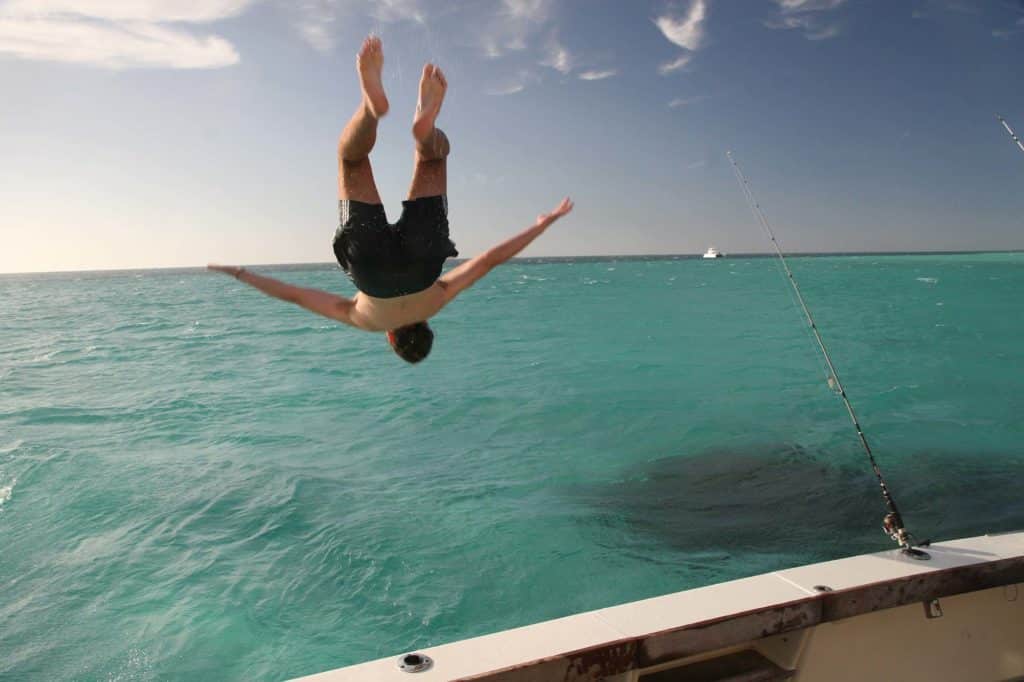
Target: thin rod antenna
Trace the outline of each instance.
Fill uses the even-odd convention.
[[[841,397],[879,484],[888,512],[883,522],[884,531],[902,548],[903,552],[915,558],[924,559],[929,558],[927,553],[914,549],[910,534],[905,528],[902,517],[885,481],[851,403],[841,382],[830,355],[784,255],[767,219],[731,151],[726,151],[729,160],[746,199],[755,217],[768,236],[788,278],[800,306],[825,361],[829,372],[829,384]]]
[[[1003,117],[996,113],[996,118],[1002,125],[1010,135],[1012,139],[1021,150],[1024,151],[1024,143],[1015,133]]]

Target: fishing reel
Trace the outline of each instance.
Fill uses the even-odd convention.
[[[884,517],[883,522],[883,531],[895,542],[900,546],[900,550],[902,554],[916,560],[928,560],[932,557],[926,552],[913,546],[909,532],[906,530],[897,514],[891,512]],[[928,546],[930,541],[926,541],[920,546]]]

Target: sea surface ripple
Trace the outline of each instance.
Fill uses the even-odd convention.
[[[884,507],[842,405],[827,387],[820,360],[774,260],[759,258],[712,261],[664,258],[513,263],[503,267],[435,319],[435,352],[422,366],[408,367],[391,355],[382,336],[359,333],[262,296],[230,278],[190,270],[0,276],[0,680],[278,680],[577,612],[798,564],[889,548],[879,529]],[[794,257],[792,264],[912,532],[939,539],[1024,527],[1018,480],[1024,458],[1023,254]],[[301,285],[352,291],[336,267],[263,269]]]

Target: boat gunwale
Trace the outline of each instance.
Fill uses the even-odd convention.
[[[552,678],[577,681],[597,680],[764,638],[877,611],[1024,582],[1024,555],[941,568],[838,589],[755,609],[733,613],[641,635],[627,637],[474,675],[455,678],[454,682],[518,682],[543,676],[545,666],[561,672]]]

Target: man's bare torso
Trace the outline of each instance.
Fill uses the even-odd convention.
[[[351,313],[351,321],[353,325],[368,331],[383,331],[395,329],[417,322],[427,320],[437,313],[447,303],[445,287],[439,280],[425,290],[408,295],[391,298],[376,298],[359,291],[353,299],[353,305]]]

